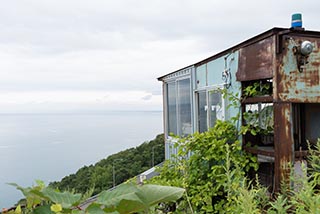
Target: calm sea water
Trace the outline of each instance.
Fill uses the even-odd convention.
[[[137,146],[146,141],[152,140],[157,134],[162,133],[162,112],[109,112],[102,114],[38,114],[0,115],[0,208],[12,206],[16,201],[22,197],[22,194],[13,187],[7,185],[6,183],[11,182],[17,183],[22,186],[30,186],[34,184],[35,179],[40,179],[47,183],[58,180],[67,175],[73,173],[82,166],[93,164],[103,158],[120,151],[128,148]]]

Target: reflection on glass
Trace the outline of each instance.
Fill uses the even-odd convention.
[[[208,108],[206,100],[206,91],[201,91],[203,92],[198,92],[197,96],[198,100],[198,130],[199,132],[203,132],[207,131],[207,108]]]
[[[178,81],[178,106],[179,118],[178,116],[179,124],[178,122],[179,126],[178,128],[180,137],[181,136],[185,136],[189,134],[191,134],[191,98],[190,89],[191,91],[190,79],[184,79]]]
[[[177,126],[176,115],[177,117],[176,108],[176,93],[175,82],[172,82],[167,84],[167,101],[168,121],[168,133],[171,134],[177,135]]]
[[[311,143],[315,144],[320,137],[320,104],[305,104],[305,115],[306,125],[305,129],[306,135],[306,140],[311,142]]]
[[[216,120],[222,120],[223,118],[222,100],[222,97],[220,92],[216,91],[210,91],[209,94],[209,101],[210,111],[209,113],[210,127],[213,127],[215,124]]]

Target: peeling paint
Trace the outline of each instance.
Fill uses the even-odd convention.
[[[320,40],[314,38],[292,37],[286,37],[284,43],[284,49],[283,53],[280,58],[279,69],[277,73],[277,91],[279,100],[292,102],[299,103],[303,103],[307,102],[314,103],[320,102],[320,55],[319,48]],[[313,51],[308,58],[308,63],[303,67],[303,71],[301,73],[298,68],[297,57],[294,50],[296,45],[298,47],[301,42],[306,40],[311,41],[314,47]]]

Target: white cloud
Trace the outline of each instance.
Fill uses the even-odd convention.
[[[57,113],[66,112],[76,112],[80,111],[91,112],[111,110],[125,110],[129,111],[136,110],[162,110],[158,107],[161,106],[162,99],[162,95],[154,95],[144,91],[134,91],[129,91],[39,91],[17,92],[6,92],[0,93],[0,105],[4,113],[13,113],[17,112],[24,113],[44,113],[53,112]]]
[[[71,109],[94,108],[98,102],[90,100],[94,97],[101,100],[100,93],[111,92],[119,95],[109,101],[107,107],[101,104],[100,108],[129,108],[125,101],[130,102],[130,107],[146,109],[151,102],[154,108],[162,109],[160,95],[158,101],[153,100],[155,95],[149,100],[140,98],[149,98],[149,94],[161,94],[161,85],[156,79],[157,77],[194,63],[275,26],[289,27],[291,13],[302,12],[304,25],[307,29],[319,30],[317,9],[320,5],[318,1],[307,2],[287,0],[281,1],[272,0],[265,2],[246,0],[214,1],[205,0],[201,1],[183,0],[166,1],[160,0],[148,1],[120,0],[116,1],[106,0],[71,0],[67,1],[41,0],[13,0],[2,2],[0,9],[0,96],[7,96],[1,102],[0,113],[12,109],[13,100],[25,101],[15,104],[19,106],[29,103],[28,109],[35,111],[39,109]],[[129,92],[142,92],[142,97],[131,94],[132,100],[119,96]],[[46,101],[40,104],[33,101],[44,96]],[[69,99],[61,99],[69,93],[73,93],[74,97]],[[77,98],[77,106],[71,104]],[[48,96],[51,92],[57,96]]]

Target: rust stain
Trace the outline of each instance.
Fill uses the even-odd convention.
[[[238,81],[248,81],[252,80],[272,78],[273,72],[273,67],[274,63],[273,60],[275,52],[275,46],[274,37],[270,37],[246,47],[240,49],[239,54],[239,67],[236,76]]]
[[[279,57],[278,73],[276,74],[277,78],[277,89],[278,97],[281,101],[298,102],[298,103],[305,102],[319,102],[320,100],[320,49],[318,48],[320,43],[320,39],[312,38],[296,37],[292,37],[292,38],[284,40],[284,49],[282,53]],[[303,67],[303,71],[301,73],[298,69],[296,56],[294,52],[293,47],[298,44],[305,40],[309,40],[314,44],[314,48],[313,52],[309,55],[308,59],[308,63]]]
[[[293,148],[294,142],[291,129],[292,125],[291,118],[291,103],[274,103],[274,123],[275,125],[274,130],[275,162],[275,182],[276,188],[280,187],[281,182],[286,181],[287,177],[290,173],[290,168],[287,167],[289,163],[291,163],[293,159]]]

